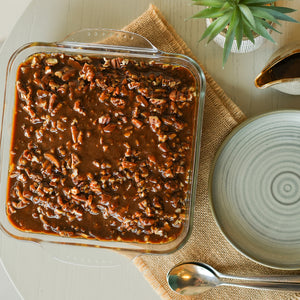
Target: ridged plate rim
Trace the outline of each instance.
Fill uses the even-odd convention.
[[[291,266],[292,265],[271,264],[265,261],[258,259],[244,250],[239,247],[238,243],[234,241],[234,239],[227,234],[225,232],[219,222],[214,206],[212,193],[213,183],[213,178],[215,171],[216,165],[221,154],[232,138],[244,128],[250,124],[257,121],[261,119],[273,115],[292,114],[299,114],[299,120],[300,118],[300,110],[294,109],[289,109],[285,110],[278,110],[265,113],[259,115],[248,119],[244,121],[240,124],[235,127],[226,137],[219,147],[213,160],[209,176],[208,189],[208,195],[209,205],[214,219],[218,227],[222,234],[229,243],[240,253],[252,261],[261,265],[271,268],[281,270],[300,270],[300,264]]]

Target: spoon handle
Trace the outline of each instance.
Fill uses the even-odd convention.
[[[220,286],[221,285],[228,285],[232,286],[248,288],[263,289],[281,290],[284,291],[300,291],[300,282],[296,283],[297,282],[293,282],[281,281],[283,282],[262,281],[260,282],[257,281],[253,282],[234,282],[236,283],[230,282],[221,282]]]
[[[267,276],[247,277],[243,276],[227,275],[217,272],[218,277],[223,281],[234,280],[242,281],[259,282],[266,282],[285,283],[296,283],[300,284],[300,275],[281,275]]]

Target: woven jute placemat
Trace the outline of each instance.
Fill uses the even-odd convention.
[[[137,257],[133,260],[135,264],[152,286],[163,299],[215,299],[232,299],[300,299],[300,295],[293,292],[285,292],[235,288],[231,287],[219,287],[197,296],[189,297],[181,296],[171,290],[167,285],[166,276],[170,268],[176,264],[186,261],[201,261],[210,264],[218,270],[225,273],[254,275],[275,274],[281,274],[285,273],[262,266],[246,258],[230,245],[221,233],[211,213],[208,196],[208,185],[209,175],[216,152],[224,139],[236,126],[245,120],[245,116],[237,106],[231,101],[208,73],[204,69],[200,62],[198,62],[204,71],[207,83],[203,127],[200,166],[198,177],[198,184],[197,195],[194,213],[194,224],[192,233],[190,238],[183,248],[169,255],[145,255]],[[139,34],[145,37],[159,49],[166,52],[185,54],[195,59],[190,49],[154,5],[150,5],[149,9],[123,29]]]

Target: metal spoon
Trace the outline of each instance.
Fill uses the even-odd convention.
[[[223,285],[227,285],[240,287],[262,289],[269,289],[291,291],[300,291],[300,275],[272,276],[250,277],[243,277],[227,275],[220,273],[210,266],[203,263],[190,262],[180,264],[172,268],[167,275],[167,281],[172,290],[183,295],[193,295],[198,294],[215,287]]]

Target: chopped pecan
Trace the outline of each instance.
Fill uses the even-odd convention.
[[[112,199],[112,196],[106,193],[102,193],[100,196],[99,203],[103,205],[107,206],[111,204],[110,200]]]
[[[172,90],[169,95],[169,99],[173,101],[176,101],[177,97],[177,91],[176,90]]]
[[[73,169],[81,162],[77,154],[71,153],[71,168]]]
[[[168,169],[163,172],[163,176],[166,178],[173,178],[174,176],[174,174],[173,174],[171,169]]]
[[[79,131],[77,138],[77,142],[82,145],[83,143],[83,132],[81,131]]]
[[[115,129],[117,125],[112,123],[111,123],[107,125],[103,128],[104,132],[108,133],[112,133]]]
[[[148,155],[148,160],[153,163],[155,164],[157,162],[155,156],[153,155]]]
[[[141,106],[147,107],[149,105],[148,102],[145,97],[141,95],[137,95],[136,97],[136,101],[141,104],[143,105]],[[150,100],[151,102],[151,99]]]
[[[53,93],[50,97],[49,101],[48,110],[50,112],[52,112],[54,108],[55,103],[57,99],[57,96],[54,94]]]
[[[82,68],[81,64],[73,58],[69,58],[68,60],[68,64],[72,67],[78,70],[81,70]]]
[[[69,70],[65,72],[64,72],[61,77],[62,80],[66,82],[68,81],[77,74],[77,71],[75,70]]]
[[[90,188],[94,193],[98,194],[102,193],[102,190],[100,185],[97,181],[93,180],[90,182]]]
[[[91,65],[87,63],[85,63],[82,69],[79,74],[80,74],[80,77],[88,81],[92,81],[94,79],[95,75],[95,70],[94,66]]]
[[[45,153],[44,155],[45,159],[47,159],[49,161],[58,168],[60,168],[60,164],[59,160],[52,154],[50,153]]]
[[[81,101],[79,100],[75,101],[73,108],[74,110],[75,111],[85,116],[86,114],[81,105]]]
[[[155,223],[155,219],[153,218],[141,217],[140,216],[139,221],[142,226],[150,226],[154,224]]]
[[[126,103],[123,99],[119,98],[111,97],[110,100],[113,105],[121,109],[125,108]]]
[[[137,166],[137,164],[132,162],[127,161],[123,161],[122,163],[122,167],[126,169],[126,168],[129,169],[135,169]]]
[[[174,126],[176,130],[182,130],[185,126],[186,125],[182,122],[177,120],[174,122]]]
[[[157,131],[158,127],[159,129],[161,125],[161,121],[158,116],[149,116],[149,123],[151,128],[154,132]]]
[[[86,202],[88,200],[85,195],[72,194],[72,199],[74,199],[78,201],[81,201]]]
[[[158,143],[158,148],[163,152],[168,152],[169,151],[168,147],[166,143],[160,143],[159,145]]]
[[[115,69],[119,69],[121,65],[120,64],[119,60],[117,58],[113,58],[112,60],[111,58],[111,66]]]
[[[58,60],[55,58],[50,57],[45,60],[45,61],[48,66],[53,66],[57,64],[58,64]]]
[[[109,115],[110,114],[106,114],[104,115],[103,115],[100,117],[98,119],[99,124],[106,125],[109,123],[110,123],[111,119]]]
[[[138,82],[132,81],[128,83],[128,87],[130,90],[135,89],[140,87],[140,83]]]
[[[77,127],[74,125],[73,125],[70,127],[71,131],[71,132],[73,143],[77,143],[78,131]]]
[[[143,122],[135,118],[131,118],[133,119],[131,121],[133,125],[137,128],[141,128],[143,126]]]
[[[165,99],[151,98],[150,98],[149,102],[154,105],[159,105],[157,106],[161,105],[166,104],[167,101]]]

